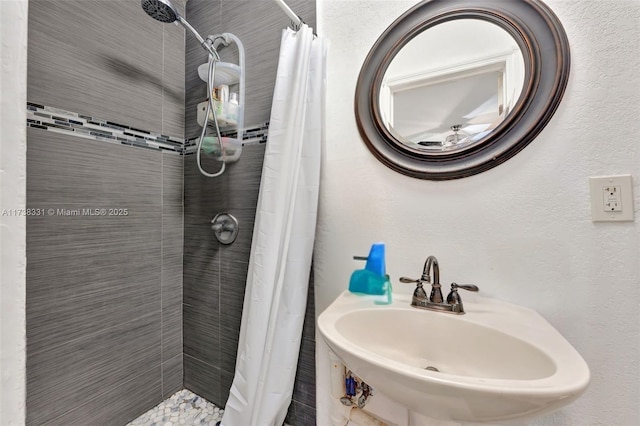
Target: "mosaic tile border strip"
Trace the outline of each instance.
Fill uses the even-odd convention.
[[[158,150],[164,150],[184,154],[184,140],[135,128],[128,126],[56,108],[27,102],[27,126],[65,134],[69,134],[80,137],[107,142]]]
[[[149,149],[162,150],[182,155],[195,153],[198,138],[181,139],[143,130],[61,109],[27,102],[27,126],[89,139]],[[243,145],[265,143],[268,136],[269,122],[246,128],[243,135]],[[233,130],[221,132],[224,137],[236,137],[237,131]]]

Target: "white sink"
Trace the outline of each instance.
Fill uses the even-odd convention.
[[[369,298],[345,292],[318,317],[318,329],[333,352],[358,376],[378,391],[417,412],[436,419],[475,422],[491,422],[530,417],[550,412],[570,403],[583,393],[589,382],[589,369],[582,357],[546,320],[530,309],[492,299],[477,297],[472,301],[464,301],[466,315],[455,315],[410,307],[410,296],[394,294],[394,302],[390,305],[375,305]]]

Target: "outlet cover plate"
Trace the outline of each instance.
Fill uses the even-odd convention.
[[[628,175],[604,176],[589,177],[592,218],[592,222],[609,221],[615,222],[624,221],[634,221],[633,189],[632,176]],[[610,206],[615,205],[615,208]]]

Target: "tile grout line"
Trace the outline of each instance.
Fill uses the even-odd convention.
[[[221,364],[222,356],[222,329],[221,325],[222,313],[222,301],[221,292],[222,288],[221,277],[222,254],[221,250],[218,250],[218,277],[217,281],[218,293],[218,313],[217,317],[218,335],[218,344],[217,348],[219,365]],[[219,375],[218,386],[218,391],[221,396],[222,393],[222,384]],[[220,247],[220,243],[218,243],[218,247]]]
[[[165,45],[166,27],[162,25],[162,67],[161,80],[162,84],[161,105],[161,130],[164,135],[165,118],[164,113],[165,91]]]
[[[161,264],[160,273],[160,349],[160,369],[161,391],[161,395],[164,399],[164,369],[163,365],[164,361],[164,319],[163,296],[164,263],[164,185],[164,156],[161,156],[160,167],[161,184],[160,199],[161,203],[160,238],[160,260]]]
[[[212,368],[217,369],[218,369],[220,372],[221,368],[220,366],[216,366],[201,359],[195,356],[191,355],[187,353],[184,353],[184,356],[188,357],[204,364]]]
[[[182,239],[181,243],[182,247],[181,260],[181,269],[180,296],[180,307],[181,313],[180,318],[181,326],[180,335],[181,347],[180,345],[181,351],[180,353],[183,358],[184,350],[184,227],[185,223],[184,218],[184,203],[185,199],[184,180],[184,156],[182,162],[182,174],[181,172],[182,180],[182,213],[181,217]],[[182,357],[182,365],[181,363],[182,371],[181,386],[184,387],[184,360]]]
[[[218,354],[218,363],[222,365],[222,333],[223,331],[221,326],[222,322],[222,298],[221,294],[222,286],[221,280],[222,276],[221,270],[222,260],[222,255],[221,244],[218,243],[218,269],[217,273],[218,279],[217,278],[218,296],[218,345],[217,350]],[[219,395],[222,395],[221,370],[219,368],[218,385],[217,383]],[[219,22],[222,23],[223,10],[222,1],[219,1]],[[246,130],[243,130],[243,134],[240,135],[241,140],[247,134]],[[225,201],[228,197],[227,191],[225,188]],[[245,102],[245,106],[242,107],[246,109],[246,100]]]

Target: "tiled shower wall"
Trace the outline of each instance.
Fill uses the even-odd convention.
[[[163,24],[149,17],[141,8],[139,0],[31,0],[29,4],[28,81],[28,102],[51,106],[171,136],[184,138],[184,29],[175,25]]]
[[[227,171],[219,178],[205,178],[198,172],[194,155],[186,155],[185,161],[184,331],[184,362],[185,386],[220,406],[226,403],[233,378],[252,235],[265,145],[245,145],[240,161],[228,165]],[[282,29],[289,25],[289,20],[274,2],[261,0],[234,1],[230,0],[190,0],[187,4],[187,19],[203,35],[230,32],[239,37],[244,44],[247,62],[245,123],[248,127],[269,121]],[[311,284],[293,399],[286,422],[298,426],[315,425],[315,350],[313,288]],[[191,36],[187,35],[185,76],[186,80],[185,129],[188,139],[196,136],[201,132],[196,120],[196,105],[207,98],[206,85],[197,75],[197,66],[207,61],[206,53]],[[210,221],[218,212],[228,212],[237,217],[240,224],[238,239],[230,246],[219,245],[210,228]],[[310,25],[315,27],[315,1],[288,0],[290,7]],[[237,63],[237,50],[232,46],[221,50],[222,60]],[[204,167],[211,172],[218,170],[219,164],[204,158]]]
[[[56,126],[27,129],[27,207],[44,210],[41,215],[27,217],[27,425],[118,425],[128,422],[182,387],[182,315],[183,157],[173,152],[139,148],[83,137],[76,131],[62,133]],[[28,101],[182,139],[184,135],[184,33],[181,28],[156,22],[143,13],[138,0],[77,1],[31,0],[29,7]],[[75,214],[83,209],[107,209],[107,215]]]

